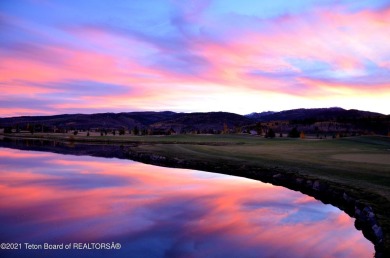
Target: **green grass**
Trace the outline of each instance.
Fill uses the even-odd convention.
[[[165,156],[173,156],[185,159],[209,160],[216,159],[223,161],[234,161],[238,163],[254,165],[269,168],[276,167],[325,180],[345,184],[350,184],[359,189],[367,189],[390,200],[390,165],[383,164],[382,160],[387,157],[390,161],[390,139],[386,137],[359,137],[328,140],[310,140],[279,138],[271,139],[249,136],[236,136],[195,136],[167,137],[166,140],[175,138],[176,144],[166,144],[140,145],[140,150],[148,152],[158,153]],[[210,145],[185,144],[186,141],[195,142],[203,142],[228,143],[220,146]],[[373,160],[369,162],[359,160],[360,155],[366,155]],[[348,154],[349,160],[336,158],[340,155]],[[358,156],[355,160],[353,155]]]

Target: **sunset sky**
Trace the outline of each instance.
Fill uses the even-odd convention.
[[[181,112],[227,111],[242,114],[272,110],[276,111],[297,108],[335,107],[352,108],[390,114],[390,0],[283,0],[264,1],[254,0],[149,0],[107,1],[91,0],[87,1],[59,0],[1,0],[0,7],[0,117],[27,115],[48,115],[68,113],[85,113],[171,110]]]

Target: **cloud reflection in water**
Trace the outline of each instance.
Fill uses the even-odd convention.
[[[98,251],[77,251],[85,256],[97,257],[106,255],[124,257],[285,257],[287,253],[289,257],[370,257],[374,252],[373,246],[353,227],[353,220],[336,208],[319,202],[312,198],[284,188],[247,179],[196,171],[156,167],[125,160],[96,158],[23,151],[0,148],[0,225],[2,242],[58,243],[69,242],[118,242],[122,244],[121,250]],[[16,256],[40,256],[42,252],[23,251]],[[53,251],[56,256],[69,255],[71,251]]]

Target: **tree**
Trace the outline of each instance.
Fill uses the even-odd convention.
[[[300,137],[300,133],[298,132],[297,127],[295,127],[289,132],[288,137],[295,138],[296,138]]]
[[[258,135],[262,135],[263,132],[262,125],[263,124],[260,123],[256,124],[256,131]]]
[[[225,134],[229,133],[229,129],[227,124],[225,123],[224,122],[223,129],[223,134]]]
[[[136,125],[133,130],[134,135],[139,135],[139,129]]]
[[[10,127],[5,127],[4,129],[4,133],[8,133],[6,134],[12,133],[12,128]]]
[[[273,129],[271,128],[269,128],[265,136],[265,138],[275,138],[275,133]]]
[[[29,130],[31,134],[34,134],[35,130],[35,125],[31,125]]]
[[[171,127],[168,131],[168,135],[172,135],[176,134],[176,131]]]

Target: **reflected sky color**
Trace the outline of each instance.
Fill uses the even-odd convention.
[[[390,114],[388,102],[390,95],[390,5],[388,0],[291,0],[258,1],[252,0],[192,0],[118,1],[114,3],[100,0],[81,1],[69,0],[41,1],[28,0],[2,0],[0,7],[0,116],[5,116],[72,113],[120,112],[144,110],[201,111],[228,111],[241,114],[271,110],[280,110],[305,107],[331,107],[356,108]]]
[[[287,257],[343,257],[371,257],[374,252],[373,246],[353,225],[353,220],[336,208],[319,202],[312,198],[284,188],[246,179],[197,171],[157,167],[126,160],[110,159],[82,156],[74,156],[37,152],[30,152],[0,148],[0,242],[58,243],[79,242],[118,242],[122,244],[122,250],[90,251],[28,251],[22,253],[7,251],[8,257],[40,257],[44,254],[51,254],[57,257],[65,257],[73,252],[84,257],[198,257]]]

